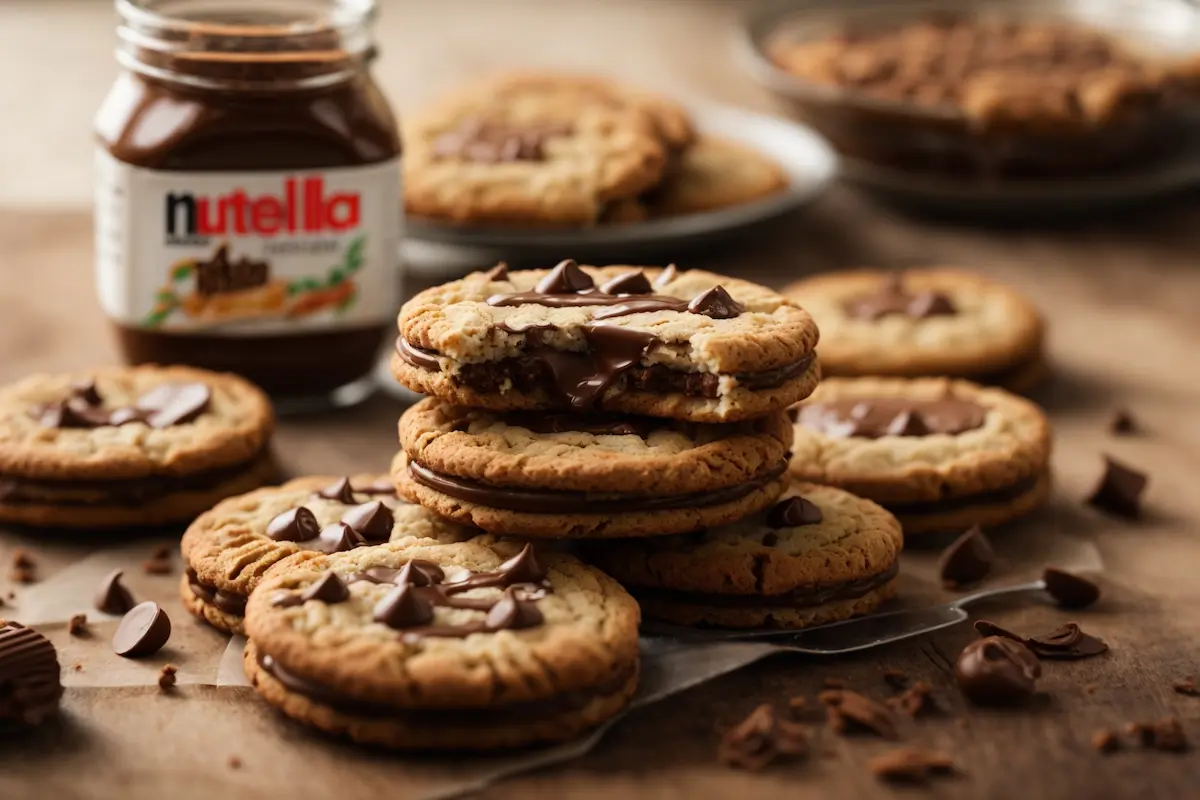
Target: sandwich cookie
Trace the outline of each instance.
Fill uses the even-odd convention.
[[[266,701],[300,722],[367,744],[403,750],[484,750],[567,740],[617,714],[630,700],[638,683],[638,606],[613,579],[567,555],[535,553],[528,544],[475,541],[449,545],[389,545],[325,555],[303,553],[278,564],[252,594],[245,622],[250,641],[244,660],[247,677]]]
[[[572,414],[548,412],[498,412],[451,405],[431,397],[410,408],[400,419],[400,439],[405,452],[394,461],[394,478],[401,495],[455,521],[498,534],[559,538],[600,538],[673,534],[729,522],[768,506],[782,493],[792,432],[788,416],[780,411],[752,421],[707,425],[612,414]]]
[[[326,476],[299,478],[278,487],[266,488],[226,500],[200,516],[183,535],[181,549],[186,569],[180,583],[180,594],[187,610],[224,632],[242,633],[244,614],[248,596],[269,568],[284,558],[301,551],[336,552],[397,541],[416,540],[451,542],[466,540],[480,531],[458,526],[422,508],[398,499],[391,481],[386,476],[364,475],[351,478]]]
[[[821,329],[821,365],[826,376],[955,377],[1026,393],[1048,375],[1043,350],[1044,322],[1030,300],[1012,288],[964,270],[949,268],[924,268],[900,272],[870,271],[840,272],[812,277],[790,285],[784,293],[808,309]]]
[[[1049,497],[1051,430],[1045,415],[1036,405],[1000,389],[987,389],[968,382],[943,379],[833,379],[825,380],[810,399],[798,407],[790,473],[797,479],[840,487],[885,506],[901,520],[906,536],[930,533],[960,533],[974,525],[994,526],[1031,512]]]
[[[805,628],[871,612],[894,593],[903,541],[899,522],[879,505],[835,488],[797,482],[775,506],[730,525],[685,535],[649,540],[625,540],[594,548],[589,558],[628,588],[638,601],[646,617],[675,624],[748,628]]]
[[[502,266],[422,292],[401,308],[396,352],[391,363],[393,375],[408,388],[454,403],[498,410],[570,409],[574,414],[600,410],[704,422],[747,420],[777,411],[810,393],[819,377],[815,353],[818,331],[810,316],[797,305],[764,287],[707,272],[621,266],[583,268],[568,259],[550,270],[509,271]]]
[[[273,411],[263,392],[239,377],[183,367],[140,366],[98,369],[75,375],[36,375],[0,389],[0,521],[47,527],[98,529],[183,523],[228,496],[246,492],[273,480],[278,472],[268,446],[274,425]]]

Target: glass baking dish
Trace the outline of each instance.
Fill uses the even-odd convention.
[[[757,4],[745,18],[743,45],[751,73],[795,114],[829,139],[852,168],[855,162],[944,179],[984,182],[1056,179],[1126,171],[1167,160],[1185,147],[1195,107],[1200,45],[1200,12],[1186,0],[898,0],[859,0],[853,4],[837,0],[776,0]],[[1054,22],[1080,25],[1111,34],[1135,54],[1158,62],[1171,77],[1166,98],[1153,109],[1117,123],[1044,130],[980,131],[957,106],[947,103],[932,105],[870,96],[850,88],[807,81],[774,64],[768,52],[776,41],[815,41],[845,30],[878,30],[920,20],[936,14],[1030,22]]]

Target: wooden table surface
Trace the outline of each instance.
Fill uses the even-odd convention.
[[[1012,282],[1033,296],[1050,319],[1054,382],[1039,396],[1054,420],[1056,489],[1051,507],[1010,531],[996,531],[1001,549],[1039,538],[1067,535],[1094,543],[1105,563],[1106,599],[1075,618],[1112,645],[1108,656],[1078,662],[1046,663],[1040,700],[1023,711],[985,711],[967,706],[946,667],[974,634],[966,625],[930,637],[831,662],[778,656],[632,714],[588,756],[553,770],[511,779],[484,792],[489,798],[862,797],[1190,798],[1200,793],[1200,757],[1129,749],[1111,756],[1096,754],[1090,743],[1092,731],[1175,714],[1200,745],[1200,700],[1171,691],[1171,683],[1200,669],[1200,207],[1192,200],[1121,220],[1050,230],[971,230],[905,219],[839,188],[808,212],[752,234],[726,247],[681,258],[681,265],[735,272],[776,283],[813,271],[860,265],[963,264]],[[173,697],[152,688],[71,688],[65,698],[63,719],[29,736],[0,740],[0,799],[52,799],[414,797],[431,784],[410,763],[317,738],[262,706],[248,688],[182,687]],[[571,55],[577,36],[547,33],[542,11],[552,4],[451,1],[402,5],[413,27],[394,30],[392,49],[433,69],[436,56],[450,53],[446,70],[429,76],[441,86],[445,72],[463,73],[502,59],[487,47],[489,26],[507,25],[500,48],[507,59],[527,50],[540,62],[559,59],[760,108],[766,102],[748,82],[734,71],[724,52],[732,3],[623,1],[556,3],[544,16],[556,22],[589,20],[588,40],[629,43],[634,59],[651,70],[643,77],[617,49],[602,54],[582,42],[587,58]],[[85,210],[0,209],[0,382],[45,370],[72,370],[116,359],[92,291],[89,218]],[[957,758],[962,774],[923,790],[898,790],[879,784],[865,769],[869,758],[888,747],[874,738],[837,739],[814,721],[815,753],[808,761],[781,764],[759,775],[727,770],[714,761],[717,733],[762,703],[805,694],[811,703],[825,678],[837,677],[879,699],[889,693],[878,675],[882,665],[906,671],[933,686],[942,711],[904,728],[904,742],[945,748]],[[394,400],[377,397],[353,411],[282,421],[279,453],[292,471],[338,473],[384,467],[396,447]],[[1109,452],[1150,472],[1146,519],[1134,524],[1102,517],[1081,503],[1101,471],[1101,453]],[[44,580],[98,544],[78,538],[65,542],[0,532],[0,563],[15,546],[29,547],[39,557]],[[987,617],[1023,630],[1048,630],[1072,616],[1032,600],[987,608]],[[198,657],[222,644],[171,606],[182,644],[176,658]],[[1145,436],[1114,439],[1105,432],[1113,408],[1126,405],[1147,428]],[[83,670],[103,670],[107,648],[102,629],[93,641],[77,643]],[[138,586],[169,596],[176,577],[134,576]],[[72,199],[77,178],[69,175],[47,197]],[[906,556],[905,569],[927,569],[930,556]],[[1000,570],[994,582],[1020,578],[1016,570]],[[453,759],[435,766],[452,773]],[[241,768],[230,767],[230,756],[241,757]]]

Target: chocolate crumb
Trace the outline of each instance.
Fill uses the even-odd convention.
[[[1188,742],[1179,719],[1175,717],[1167,717],[1155,722],[1132,722],[1127,725],[1126,730],[1129,734],[1138,737],[1142,748],[1171,752],[1182,752],[1188,749]]]
[[[846,682],[842,679],[827,677],[823,682],[826,689],[844,689],[846,686]]]
[[[169,545],[160,545],[153,550],[150,555],[150,559],[155,560],[170,560],[173,550],[173,548]]]
[[[1120,749],[1121,743],[1119,737],[1113,730],[1103,729],[1095,732],[1092,737],[1092,744],[1095,749],[1102,753],[1110,753]]]
[[[68,633],[73,636],[80,636],[86,634],[87,630],[87,618],[85,614],[76,614],[71,617],[68,623]]]
[[[887,739],[898,739],[898,733],[893,715],[886,707],[861,694],[848,690],[828,690],[821,693],[821,702],[826,705],[827,723],[831,731],[839,735],[844,735],[857,731],[867,731]]]
[[[1172,687],[1175,692],[1183,695],[1194,696],[1200,696],[1200,688],[1197,684],[1194,676],[1188,675],[1182,680],[1175,682]]]
[[[169,690],[176,686],[177,680],[177,668],[171,664],[167,664],[161,668],[158,678],[158,686],[165,691]]]
[[[806,698],[799,696],[789,698],[788,705],[789,711],[792,716],[796,717],[803,713],[807,707],[807,703]]]
[[[903,671],[895,668],[886,667],[881,670],[882,678],[888,686],[897,691],[907,688],[909,678]]]
[[[83,664],[78,662],[76,662],[76,663],[72,665],[73,670],[78,672],[83,670]]]
[[[1140,427],[1128,409],[1123,408],[1115,411],[1114,415],[1110,423],[1109,428],[1110,432],[1115,435],[1132,435],[1140,432]]]
[[[16,583],[27,584],[33,583],[37,581],[36,571],[32,568],[26,567],[14,567],[9,574],[10,579]]]
[[[955,770],[953,759],[943,751],[912,747],[896,749],[871,759],[869,767],[873,775],[883,780],[899,782],[922,783],[932,776],[952,774]]]
[[[229,757],[228,762],[229,768],[234,770],[242,768],[243,762],[241,758],[235,755]]]
[[[717,756],[720,762],[729,766],[755,771],[763,769],[780,755],[805,756],[809,750],[807,731],[804,726],[777,717],[771,704],[761,704],[741,722],[726,733],[719,744]]]
[[[1085,694],[1090,695],[1094,695],[1099,689],[1099,685],[1095,683],[1088,683],[1083,688]]]
[[[886,700],[886,705],[898,713],[902,713],[910,717],[915,717],[933,710],[935,705],[932,699],[932,686],[926,682],[918,681],[902,693]]]
[[[164,575],[172,573],[172,566],[169,560],[152,558],[143,563],[142,568],[144,573],[152,575]]]
[[[32,569],[36,568],[36,562],[28,551],[21,549],[17,549],[12,552],[11,564],[14,569]]]

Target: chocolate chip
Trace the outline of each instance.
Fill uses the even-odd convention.
[[[409,584],[418,587],[427,587],[444,581],[445,573],[438,565],[426,560],[415,559],[405,564],[395,575],[392,581],[398,585]]]
[[[789,528],[821,523],[823,519],[823,515],[820,509],[815,504],[800,496],[793,496],[778,503],[769,510],[766,521],[769,526],[776,529]]]
[[[714,319],[728,319],[737,317],[745,310],[744,306],[734,300],[722,286],[717,285],[697,296],[688,303],[687,312],[707,316]]]
[[[869,764],[869,768],[874,776],[887,781],[913,783],[924,783],[930,776],[951,774],[956,770],[952,757],[943,751],[914,747],[904,747],[872,758]]]
[[[624,273],[608,281],[600,287],[601,292],[613,295],[628,294],[632,295],[649,294],[653,293],[653,287],[643,271],[639,270]]]
[[[1172,687],[1175,692],[1183,695],[1192,696],[1200,696],[1200,688],[1197,684],[1194,676],[1190,675],[1182,680],[1175,682]]]
[[[501,564],[495,572],[504,576],[508,585],[523,583],[538,583],[546,579],[548,573],[538,561],[531,543],[526,543],[520,553]]]
[[[393,589],[374,607],[373,619],[397,630],[405,629],[427,624],[433,620],[434,614],[433,604],[420,597],[411,585],[405,584]]]
[[[87,633],[87,618],[85,614],[75,614],[70,619],[68,623],[68,633],[72,636],[80,636]]]
[[[902,713],[910,717],[915,717],[934,708],[932,697],[932,686],[926,682],[918,681],[900,694],[885,701],[886,705],[899,713]]]
[[[36,562],[28,551],[19,548],[13,551],[11,558],[11,565],[15,568],[19,568],[32,569],[37,567]]]
[[[803,726],[777,717],[772,705],[764,704],[759,706],[747,717],[722,737],[717,754],[719,762],[729,766],[754,771],[763,769],[780,755],[805,756],[809,750],[807,731]]]
[[[655,279],[653,283],[656,287],[662,287],[672,282],[678,277],[679,271],[675,264],[670,264],[663,269]]]
[[[1117,516],[1135,519],[1140,517],[1140,498],[1148,482],[1147,475],[1118,462],[1106,454],[1105,459],[1105,472],[1093,493],[1088,499],[1088,503],[1101,510]]]
[[[389,507],[381,501],[377,500],[354,507],[341,516],[341,521],[351,527],[367,542],[387,542],[391,537],[395,521],[394,515]]]
[[[334,604],[343,602],[349,599],[350,593],[347,586],[334,571],[329,571],[299,595],[301,602],[312,600],[319,600],[328,604]]]
[[[159,674],[158,681],[158,685],[161,690],[166,691],[175,688],[177,681],[177,668],[171,664],[167,664],[162,667]]]
[[[964,533],[944,550],[939,559],[939,575],[944,586],[953,589],[978,582],[988,575],[994,563],[995,558],[993,549],[979,526],[975,525]]]
[[[16,567],[11,570],[9,574],[10,580],[17,583],[26,584],[37,582],[37,574],[35,569],[24,567]]]
[[[522,629],[536,627],[542,624],[544,618],[541,612],[534,603],[520,597],[515,587],[508,587],[500,599],[488,612],[484,622],[487,629],[494,631],[508,629]]]
[[[14,622],[0,621],[0,677],[0,728],[7,728],[10,723],[29,725],[39,724],[56,712],[62,693],[60,667],[54,646],[38,632]]]
[[[395,579],[401,574],[401,570],[397,570],[388,567],[372,566],[361,572],[353,574],[350,578],[351,582],[362,580],[377,584],[387,584],[397,582]]]
[[[266,529],[266,536],[275,541],[288,541],[299,542],[308,541],[315,538],[321,534],[321,528],[313,512],[302,505],[279,514],[270,521]]]
[[[163,575],[170,574],[172,570],[172,566],[170,561],[166,559],[151,559],[143,562],[142,567],[143,572],[150,575]]]
[[[856,692],[845,690],[828,690],[820,693],[819,700],[825,705],[828,725],[832,732],[841,735],[857,731],[867,731],[887,739],[897,739],[898,735],[894,716],[886,707]]]
[[[893,436],[924,436],[930,434],[931,430],[920,413],[909,410],[901,411],[887,426],[886,433]]]
[[[912,318],[919,319],[942,315],[957,315],[957,309],[949,297],[941,293],[932,291],[922,291],[912,297],[906,308],[906,315]]]
[[[581,269],[575,261],[568,259],[561,262],[539,281],[534,290],[543,294],[575,294],[594,287],[594,281],[588,274]]]
[[[1129,734],[1137,736],[1143,748],[1172,752],[1182,752],[1188,750],[1188,742],[1180,721],[1175,717],[1167,717],[1156,722],[1139,722],[1130,723],[1126,729]]]
[[[98,406],[103,403],[103,399],[96,386],[94,380],[89,379],[73,383],[70,388],[73,396],[77,397],[90,406]]]
[[[353,505],[357,502],[353,492],[349,477],[343,477],[333,484],[325,487],[317,492],[317,496],[321,498],[339,502],[346,505]]]
[[[1132,435],[1140,432],[1140,426],[1132,415],[1130,411],[1126,409],[1118,409],[1115,413],[1109,425],[1110,432],[1115,435]]]
[[[1044,571],[1042,576],[1046,586],[1046,590],[1061,607],[1076,609],[1086,607],[1095,603],[1100,598],[1100,589],[1098,585],[1088,580],[1069,572],[1048,566]]]
[[[115,615],[122,615],[127,613],[137,604],[131,592],[120,582],[124,571],[118,569],[110,573],[102,582],[95,596],[94,604],[97,609],[105,613]]]
[[[1009,705],[1022,703],[1030,698],[1036,690],[1036,682],[1041,673],[1040,665],[1034,654],[1020,642],[998,636],[990,636],[968,644],[958,658],[955,671],[957,682],[963,694],[974,703],[981,705]]]
[[[174,425],[192,421],[201,415],[208,407],[211,397],[211,391],[206,384],[195,382],[191,383],[171,383],[163,384],[138,398],[135,408],[146,413],[146,423],[155,428],[166,428]]]
[[[154,601],[146,601],[132,608],[122,619],[112,641],[112,648],[117,655],[129,658],[138,658],[154,654],[166,644],[171,634],[171,623],[166,613]]]
[[[1121,743],[1117,734],[1113,730],[1103,729],[1095,732],[1092,737],[1092,744],[1095,749],[1102,753],[1111,753],[1120,749]]]
[[[367,544],[366,540],[352,528],[344,522],[334,522],[321,530],[315,547],[317,551],[328,554],[348,551]]]
[[[509,275],[509,269],[506,262],[500,262],[484,274],[485,281],[490,282],[497,282],[507,280]]]

